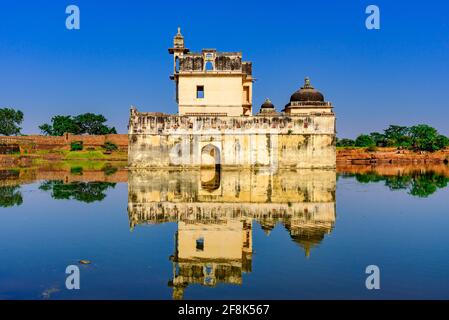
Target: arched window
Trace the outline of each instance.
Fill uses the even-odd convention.
[[[179,64],[179,59],[177,56],[175,59],[175,71],[176,73],[179,72],[179,68],[180,62]]]
[[[205,70],[208,71],[212,71],[214,70],[213,63],[211,61],[207,61],[205,65]]]

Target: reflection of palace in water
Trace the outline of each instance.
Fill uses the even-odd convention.
[[[268,235],[278,222],[283,224],[293,240],[304,249],[308,257],[312,248],[320,244],[326,234],[332,231],[336,216],[335,207],[336,173],[331,170],[284,170],[274,174],[264,171],[235,171],[203,170],[194,171],[165,170],[157,171],[146,171],[134,170],[129,173],[128,213],[131,229],[140,224],[154,224],[168,222],[178,222],[178,229],[176,235],[175,251],[171,259],[173,263],[173,279],[169,282],[173,287],[173,298],[179,299],[183,297],[184,289],[190,284],[199,284],[207,286],[214,286],[219,283],[242,284],[242,273],[252,271],[252,235],[253,219],[257,222]]]

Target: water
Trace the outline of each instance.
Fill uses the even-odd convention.
[[[53,171],[33,170],[0,170],[0,299],[327,299],[381,299],[400,298],[449,299],[449,236],[449,195],[447,167],[432,169],[388,168],[380,171],[372,168],[357,167],[335,171],[311,170],[270,172],[258,171],[142,171],[129,173],[122,169]],[[380,268],[380,290],[367,290],[365,267],[375,264]],[[67,290],[65,269],[69,265],[78,265],[80,269],[80,290]],[[79,265],[80,259],[91,260],[91,265]]]

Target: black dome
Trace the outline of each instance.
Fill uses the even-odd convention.
[[[305,102],[309,101],[316,102],[324,102],[324,96],[318,91],[314,89],[310,83],[310,82],[309,78],[305,78],[305,82],[304,86],[297,91],[291,95],[290,102]]]
[[[260,109],[259,114],[269,114],[276,113],[275,107],[271,101],[269,100],[271,99],[266,98],[265,102],[262,104]]]
[[[267,98],[261,106],[261,109],[274,109],[274,106],[272,102]]]

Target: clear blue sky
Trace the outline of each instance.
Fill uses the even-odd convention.
[[[449,2],[444,0],[410,1],[323,1],[206,1],[201,3],[188,1],[112,1],[70,0],[10,1],[0,0],[0,107],[8,106],[20,109],[25,112],[24,133],[38,133],[38,125],[49,121],[54,114],[103,113],[120,133],[125,133],[131,103],[143,111],[176,112],[173,83],[169,79],[173,61],[167,51],[179,24],[189,49],[216,48],[222,51],[242,51],[245,60],[253,61],[253,73],[257,80],[254,87],[254,110],[258,110],[265,97],[270,97],[279,110],[287,103],[291,94],[302,85],[304,76],[310,76],[313,85],[324,93],[326,99],[334,103],[339,137],[354,137],[362,132],[380,131],[389,124],[409,125],[426,122],[449,136]],[[81,11],[81,30],[71,32],[65,28],[65,7],[70,4],[77,4]],[[370,4],[379,5],[381,12],[381,30],[365,29],[365,7]]]

